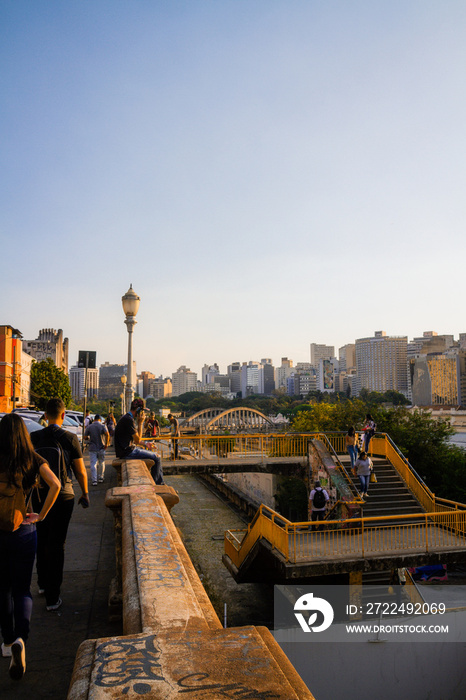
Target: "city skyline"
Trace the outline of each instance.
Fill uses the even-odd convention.
[[[198,372],[204,363],[226,366],[233,361],[288,356],[295,362],[308,361],[310,342],[340,346],[383,329],[390,335],[415,336],[430,328],[440,333],[461,333],[458,285],[463,275],[466,161],[462,156],[466,118],[466,95],[459,89],[466,62],[464,47],[466,12],[460,0],[376,3],[365,0],[327,4],[297,0],[256,0],[246,5],[233,0],[120,3],[98,0],[92,3],[20,0],[0,6],[0,57],[2,96],[0,165],[4,174],[0,191],[3,273],[0,313],[2,322],[18,328],[25,338],[35,338],[40,328],[61,328],[70,340],[69,365],[82,349],[97,349],[101,362],[126,363],[127,338],[121,301],[131,282],[141,301],[133,338],[136,366],[167,376],[183,364]]]
[[[290,361],[295,369],[299,363],[308,364],[318,368],[318,362],[313,364],[311,361],[312,357],[309,343],[309,352],[307,358],[296,358],[289,355],[282,354],[276,359],[268,357],[266,353],[262,353],[261,357],[247,357],[233,358],[223,364],[214,359],[205,360],[200,367],[190,365],[187,361],[165,373],[158,371],[152,367],[142,367],[135,361],[137,375],[139,375],[143,372],[148,372],[152,373],[157,377],[169,378],[181,368],[184,367],[195,373],[200,377],[204,368],[213,366],[217,364],[221,374],[226,373],[228,366],[237,362],[241,364],[245,364],[251,362],[256,362],[261,363],[262,359],[267,358],[275,369],[281,366],[282,360]],[[453,337],[455,344],[460,341],[459,335],[466,335],[462,330],[458,334],[453,333],[441,334],[436,331],[429,330],[416,334],[410,334],[406,335],[396,334],[392,336],[386,334],[390,338],[402,338],[406,337],[408,345],[416,339],[423,337],[427,340],[431,333],[433,333],[433,337],[445,335]],[[354,348],[356,341],[365,340],[375,340],[377,334],[382,333],[384,336],[386,332],[382,331],[376,331],[366,336],[349,341],[340,346],[334,346],[334,353],[333,358],[340,360],[339,350],[345,348],[350,344]],[[108,359],[100,361],[98,349],[96,366],[100,367],[105,364],[126,366],[126,361],[118,362]],[[69,367],[77,366],[77,355],[75,362],[70,357]],[[329,348],[333,346],[329,343],[324,342],[318,344],[322,347]]]

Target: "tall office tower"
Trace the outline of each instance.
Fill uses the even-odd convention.
[[[202,384],[210,384],[214,383],[216,376],[220,374],[219,367],[216,362],[212,365],[208,366],[210,365],[205,364],[202,369]]]
[[[72,366],[69,372],[69,378],[72,396],[73,399],[78,401],[85,397],[86,370],[84,367]],[[87,373],[87,398],[91,398],[95,396],[99,396],[99,368],[88,368]]]
[[[169,377],[164,379],[161,374],[159,378],[151,379],[149,382],[148,392],[148,396],[150,396],[156,400],[171,396],[172,394],[172,381]]]
[[[262,365],[258,362],[250,361],[247,363],[243,361],[241,368],[241,392],[242,398],[255,394],[260,394],[260,372]]]
[[[99,391],[98,395],[100,400],[116,399],[120,397],[124,390],[124,384],[120,379],[127,376],[127,364],[112,364],[106,362],[99,367]],[[136,361],[133,361],[132,386],[136,388]]]
[[[241,392],[241,366],[242,366],[240,362],[235,362],[228,366],[227,370],[227,374],[230,380],[230,390],[232,393],[237,394]]]
[[[180,366],[176,372],[172,374],[172,396],[178,396],[188,392],[198,391],[197,380],[197,373],[193,372],[185,366]]]
[[[316,372],[317,380],[317,388],[321,391],[330,393],[336,391],[337,389],[335,381],[335,377],[338,373],[338,361],[335,357],[331,359],[320,359]]]
[[[38,339],[32,340],[23,340],[24,351],[38,361],[40,361],[51,358],[56,366],[68,375],[68,347],[69,343],[68,338],[63,338],[63,332],[60,328],[57,332],[53,329],[43,329],[39,331]]]
[[[408,344],[407,352],[408,358],[416,357],[422,354],[442,353],[453,347],[460,345],[454,341],[454,336],[450,334],[444,335],[439,335],[433,331],[425,331],[422,337],[413,338]]]
[[[269,396],[272,394],[275,389],[275,371],[274,367],[270,358],[263,358],[261,360],[262,370],[261,368],[260,389],[260,393]]]
[[[460,406],[466,399],[466,351],[461,351],[450,350],[445,353],[422,354],[409,360],[410,380],[413,404],[419,406]]]
[[[142,380],[142,392],[141,394],[144,399],[149,393],[149,384],[151,380],[155,379],[155,375],[152,373],[147,371],[143,371],[139,376],[139,380]]]
[[[356,370],[355,343],[342,346],[339,350],[339,371],[348,373],[352,370]]]
[[[322,344],[311,343],[310,347],[311,355],[311,364],[313,367],[318,368],[320,360],[330,360],[335,357],[335,350],[334,346],[329,346]]]
[[[277,389],[283,389],[288,390],[287,383],[288,378],[294,373],[293,366],[293,361],[286,357],[281,359],[281,365],[275,369],[275,385]]]
[[[382,331],[376,331],[374,337],[356,339],[356,366],[361,388],[365,388],[371,391],[384,392],[392,389],[406,395],[408,391],[407,352],[407,337],[388,336]]]
[[[458,343],[454,341],[454,336],[450,334],[446,335],[439,335],[433,331],[425,331],[422,337],[413,338],[408,344],[407,352],[408,370],[408,398],[412,401],[414,401],[412,393],[413,383],[413,378],[411,360],[429,354],[443,354],[450,350],[459,350],[461,347],[461,342]]]

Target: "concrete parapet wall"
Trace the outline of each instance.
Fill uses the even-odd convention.
[[[170,516],[168,507],[178,500],[173,488],[155,486],[144,463],[132,459],[121,464],[121,485],[107,492],[107,505],[114,511],[117,529],[121,529],[121,541],[117,548],[117,560],[121,573],[124,636],[107,639],[89,640],[81,644],[77,655],[68,700],[147,697],[164,699],[178,698],[180,693],[187,693],[190,698],[219,698],[238,697],[312,700],[312,696],[270,633],[266,628],[252,627],[223,629]]]

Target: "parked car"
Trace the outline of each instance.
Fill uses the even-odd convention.
[[[13,412],[21,416],[34,421],[38,422],[43,414],[43,412],[25,408],[18,408],[13,410]]]
[[[44,429],[42,428],[44,427],[37,422],[37,421],[27,417],[24,415],[19,414],[20,416],[23,420],[29,433],[35,432],[35,431]],[[5,415],[7,414],[1,412],[0,416],[0,420]]]
[[[43,412],[21,412],[17,410],[15,411],[23,420],[27,428],[30,433],[44,428],[38,422]],[[82,427],[75,421],[71,418],[65,415],[62,427],[66,430],[77,435],[80,444],[82,447]],[[6,414],[4,413],[0,414],[0,419]],[[37,413],[37,417],[31,415]]]
[[[65,413],[66,416],[72,418],[77,421],[79,425],[83,426],[83,412],[81,411],[67,410]]]

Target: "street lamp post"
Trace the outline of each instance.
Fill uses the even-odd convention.
[[[121,396],[120,394],[121,400],[121,407],[122,415],[124,415],[126,411],[125,408],[125,388],[127,380],[127,378],[124,374],[121,378],[122,388],[123,390]]]
[[[132,336],[134,326],[137,322],[135,318],[139,307],[140,299],[134,291],[131,284],[130,287],[126,294],[122,298],[123,310],[126,316],[125,321],[128,332],[128,358],[127,371],[126,396],[126,409],[129,410],[133,398],[134,392],[132,384],[132,367],[133,363],[132,354]]]

